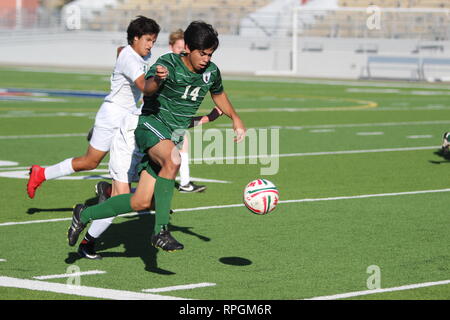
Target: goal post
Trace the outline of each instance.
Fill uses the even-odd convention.
[[[399,55],[414,55],[419,56],[427,51],[438,58],[446,50],[450,50],[450,46],[437,45],[440,41],[447,44],[450,40],[450,10],[442,8],[391,8],[372,5],[367,7],[341,7],[329,9],[323,8],[310,8],[306,6],[291,7],[291,24],[284,35],[286,39],[290,38],[290,48],[285,48],[284,58],[290,61],[288,69],[280,70],[258,70],[255,75],[290,75],[294,76],[301,75],[299,60],[302,55],[310,53],[323,53],[331,51],[339,51],[348,50],[352,53],[366,54],[391,54],[397,50]],[[391,53],[386,44],[390,41],[395,43],[398,39],[397,45],[392,47]],[[412,43],[416,44],[416,53],[407,46]],[[317,59],[327,59],[326,55],[317,54]],[[400,47],[401,42],[410,43],[403,46],[404,53]],[[433,61],[436,63],[440,61],[446,63],[446,59]],[[281,54],[275,54],[274,59],[279,58]],[[353,48],[352,43],[357,47]],[[385,49],[380,49],[383,45]]]

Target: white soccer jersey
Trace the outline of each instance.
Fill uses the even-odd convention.
[[[140,114],[142,106],[137,106],[142,95],[141,91],[137,88],[134,82],[140,76],[146,73],[151,54],[143,57],[136,53],[132,47],[127,45],[120,53],[115,65],[111,78],[111,90],[109,95],[105,99],[96,115],[94,129],[92,137],[90,141],[91,146],[98,150],[106,152],[110,150],[111,142],[115,133],[119,128],[123,118],[130,113],[135,114]]]
[[[111,78],[111,93],[105,98],[105,102],[109,102],[124,108],[126,108],[133,112],[137,107],[137,105],[143,93],[135,86],[134,82],[138,77],[147,72],[149,62],[151,54],[147,55],[146,57],[142,57],[137,53],[134,50],[129,44],[121,52],[116,62]]]

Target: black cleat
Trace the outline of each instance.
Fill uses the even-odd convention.
[[[91,259],[94,260],[98,260],[102,259],[102,256],[96,253],[95,248],[95,242],[93,241],[89,241],[83,240],[79,246],[78,250],[78,254],[83,258]]]
[[[98,203],[101,203],[105,201],[109,198],[111,197],[112,185],[109,183],[105,181],[99,181],[95,186],[95,190],[96,194],[98,197]]]
[[[181,192],[184,193],[188,193],[203,192],[205,189],[206,191],[206,186],[202,185],[197,185],[192,182],[190,182],[186,185],[182,186],[183,185],[178,185],[177,189]]]
[[[161,230],[161,232],[157,234],[152,235],[151,239],[151,243],[154,247],[159,248],[163,249],[162,250],[171,252],[174,251],[181,250],[185,247],[174,238],[172,236],[168,230]]]
[[[86,207],[85,205],[81,204],[77,204],[73,209],[72,223],[69,229],[68,230],[68,241],[70,246],[74,246],[77,242],[79,236],[86,226],[86,225],[82,223],[80,219],[81,217],[81,213]]]
[[[449,140],[450,136],[450,132],[445,132],[443,136],[442,144],[441,149],[442,154],[444,155],[448,155],[449,153],[450,142]]]

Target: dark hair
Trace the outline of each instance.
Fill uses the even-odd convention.
[[[158,35],[160,31],[160,26],[152,19],[142,16],[137,16],[136,20],[131,21],[127,29],[127,38],[128,44],[132,44],[135,37],[139,38],[144,35],[149,34],[154,34]]]
[[[185,43],[191,51],[197,50],[201,50],[210,49],[216,50],[219,45],[218,33],[216,31],[211,25],[206,23],[202,21],[193,21],[187,28],[184,33],[184,37]]]

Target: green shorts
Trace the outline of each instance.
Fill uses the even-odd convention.
[[[180,146],[184,135],[174,134],[172,130],[154,115],[148,115],[144,116],[140,115],[138,125],[135,131],[135,140],[140,152],[145,153],[145,155],[138,166],[138,171],[139,175],[143,169],[156,178],[161,168],[159,165],[152,161],[152,159],[148,156],[147,151],[150,148],[154,146],[163,140],[169,140],[173,141],[175,145]]]

